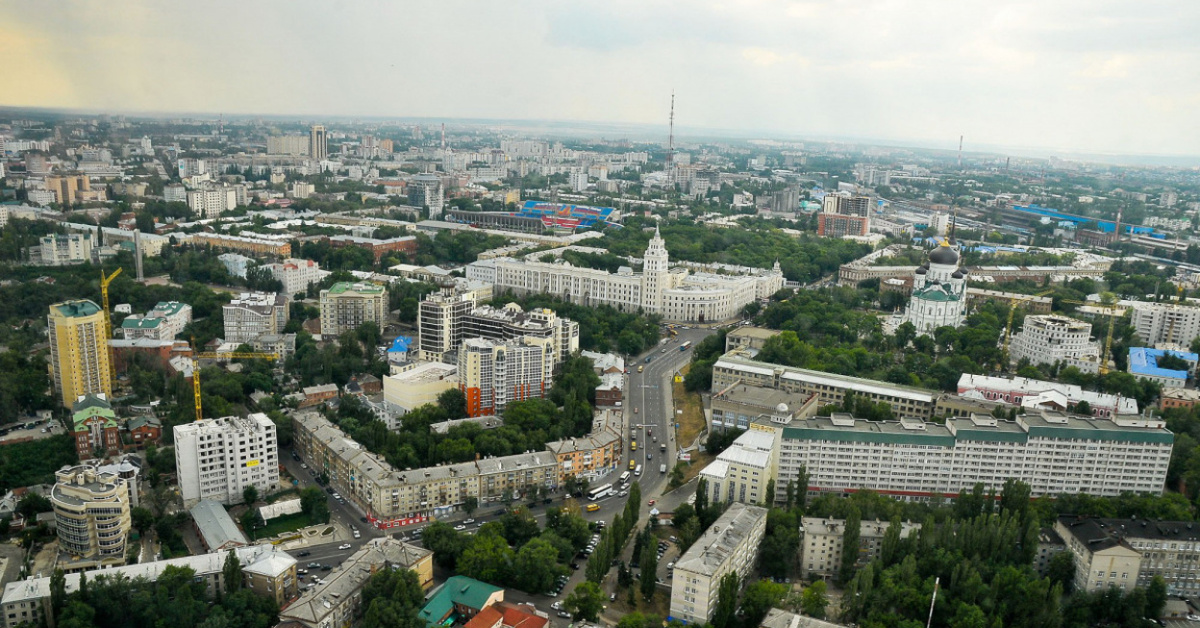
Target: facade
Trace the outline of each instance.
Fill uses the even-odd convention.
[[[40,240],[41,262],[46,265],[56,266],[78,264],[91,262],[93,249],[96,245],[94,234],[73,233],[71,234],[56,234],[44,236]]]
[[[177,425],[173,428],[178,482],[184,506],[189,508],[202,500],[211,500],[224,504],[237,504],[243,501],[243,488],[253,485],[260,495],[267,495],[280,487],[278,448],[275,425],[265,414],[255,413],[245,417],[232,416]]]
[[[192,309],[190,305],[178,302],[160,302],[144,316],[128,316],[122,322],[121,330],[126,339],[148,338],[154,340],[172,340],[177,337],[192,320]]]
[[[966,321],[966,296],[967,270],[959,267],[959,253],[949,245],[949,240],[943,240],[940,246],[930,251],[927,264],[916,269],[913,282],[913,291],[909,305],[903,317],[903,322],[909,322],[914,325],[918,334],[932,334],[937,328],[945,326],[961,327]]]
[[[765,533],[768,509],[734,502],[677,561],[671,587],[669,620],[680,620],[687,623],[705,624],[711,619],[716,607],[720,581],[726,574],[734,573],[743,581],[756,566],[760,543]]]
[[[1092,592],[1116,587],[1128,593],[1135,587],[1147,587],[1155,576],[1161,576],[1166,583],[1168,594],[1191,599],[1200,593],[1200,582],[1197,578],[1196,565],[1200,558],[1200,531],[1191,522],[1147,520],[1143,518],[1127,519],[1108,519],[1060,516],[1053,527],[1074,557],[1076,570],[1075,589]]]
[[[310,143],[309,137],[297,134],[295,135],[269,136],[267,139],[267,153],[273,155],[281,155],[304,156],[309,155]]]
[[[751,326],[739,326],[726,334],[726,352],[730,351],[736,348],[745,348],[756,352],[762,349],[767,340],[781,333],[781,331]]]
[[[1121,415],[1135,415],[1139,412],[1136,400],[1108,394],[1084,390],[1076,385],[1062,384],[1019,377],[1006,378],[981,375],[963,374],[958,383],[957,391],[960,396],[1008,404],[1033,409],[1067,410],[1074,407],[1080,402],[1087,402],[1094,416],[1101,417],[1111,417]]]
[[[1195,353],[1180,351],[1156,349],[1145,347],[1129,347],[1128,371],[1138,378],[1147,380],[1168,388],[1183,388],[1190,376],[1196,369],[1200,357]],[[1182,369],[1161,367],[1158,362],[1168,355],[1186,363],[1186,368]]]
[[[93,191],[90,185],[90,181],[88,175],[66,175],[62,176],[46,176],[45,181],[45,189],[54,193],[57,201],[63,205],[72,205],[86,201],[101,201],[106,200],[103,188]]]
[[[388,297],[385,288],[379,284],[339,282],[320,292],[320,306],[322,335],[339,335],[344,332],[358,329],[364,323],[375,322],[381,331],[386,323]]]
[[[258,594],[265,595],[271,590],[278,592],[276,599],[280,604],[296,594],[296,561],[284,551],[266,543],[234,550],[242,566],[247,585]],[[4,628],[14,628],[27,622],[37,625],[51,601],[51,576],[44,576],[6,583],[0,598]],[[107,568],[103,573],[111,578],[120,575],[132,580],[138,578],[157,579],[167,567],[190,568],[211,593],[224,587],[223,566],[228,554],[213,553]],[[79,573],[67,573],[65,590],[68,594],[78,591],[81,577]],[[274,573],[269,583],[261,583],[268,573]]]
[[[1173,387],[1163,389],[1159,404],[1160,408],[1164,410],[1172,408],[1191,408],[1200,402],[1200,390]]]
[[[328,271],[322,271],[318,263],[311,260],[288,258],[279,263],[275,263],[267,265],[274,278],[283,283],[283,291],[286,295],[293,296],[307,290],[310,284],[318,283],[329,274]]]
[[[819,395],[812,393],[794,393],[757,386],[737,384],[715,392],[711,397],[712,427],[717,430],[736,429],[746,430],[753,428],[757,423],[764,420],[769,423],[786,423],[793,419],[815,416],[819,407]]]
[[[521,339],[500,341],[480,338],[470,338],[464,341],[458,356],[458,372],[460,388],[466,396],[468,416],[480,416],[500,413],[508,403],[536,397],[543,397],[552,384],[555,364],[555,353],[553,345],[522,337]]]
[[[327,131],[323,125],[313,125],[310,129],[308,155],[318,162],[327,159],[328,155],[328,144]]]
[[[90,394],[81,397],[72,407],[72,437],[79,460],[90,460],[97,451],[107,454],[115,453],[121,450],[120,427],[110,403],[102,396]]]
[[[555,352],[555,364],[559,364],[579,348],[579,323],[557,316],[551,309],[536,309],[526,312],[517,304],[511,303],[499,308],[488,306],[477,307],[475,294],[444,290],[427,298],[419,305],[418,318],[420,357],[425,360],[447,360],[460,349],[464,340],[470,338],[505,340],[527,337],[552,342]]]
[[[87,464],[64,468],[55,473],[56,482],[50,496],[59,543],[60,552],[73,558],[70,562],[90,566],[125,564],[127,538],[131,529],[131,515],[130,490],[127,482],[116,473],[101,472]]]
[[[1011,336],[1009,361],[1015,365],[1025,359],[1032,365],[1061,363],[1065,366],[1074,366],[1084,373],[1098,373],[1100,358],[1100,345],[1091,340],[1092,324],[1058,315],[1031,315],[1025,317],[1022,329]]]
[[[1131,324],[1139,337],[1146,345],[1155,346],[1162,344],[1188,346],[1200,333],[1200,308],[1193,305],[1159,303],[1137,302],[1132,304]]]
[[[887,403],[896,416],[930,418],[936,402],[936,393],[928,390],[853,377],[750,360],[745,351],[737,350],[721,356],[714,365],[712,391],[721,391],[736,385],[756,386],[792,393],[817,394],[819,405],[842,404],[847,391],[874,402]]]
[[[558,481],[561,485],[569,477],[597,479],[619,468],[622,449],[622,439],[617,432],[606,430],[595,430],[585,436],[546,443],[546,449],[556,457],[558,465]]]
[[[801,467],[807,469],[810,493],[827,492],[850,493],[864,488],[908,499],[923,499],[933,496],[953,497],[978,483],[998,492],[1007,478],[1019,478],[1030,485],[1033,496],[1085,493],[1096,496],[1115,496],[1125,492],[1161,495],[1174,438],[1161,420],[1136,417],[1128,419],[1105,419],[1047,411],[1019,416],[1012,422],[985,415],[946,419],[945,425],[912,419],[880,422],[861,420],[844,413],[793,421],[782,427],[777,487],[796,480]]]
[[[222,213],[247,204],[247,191],[246,186],[241,184],[231,185],[223,185],[205,184],[201,188],[187,191],[187,203],[190,209],[200,218],[218,218]]]
[[[291,255],[291,244],[287,241],[279,241],[250,237],[211,233],[197,233],[189,235],[188,242],[198,246],[208,246],[214,249],[246,253],[252,255],[263,255],[279,257],[287,257]]]
[[[870,210],[871,202],[869,197],[860,195],[846,196],[835,194],[827,194],[823,200],[822,210],[818,215],[818,235],[825,237],[866,236],[870,231]],[[798,206],[798,198],[793,207]]]
[[[295,449],[310,466],[328,476],[332,486],[364,511],[372,525],[381,528],[389,528],[427,520],[430,516],[442,516],[460,509],[468,497],[475,497],[481,506],[524,494],[538,487],[547,491],[558,487],[558,461],[552,453],[536,452],[412,470],[396,470],[380,457],[370,453],[318,413],[300,413],[293,416]]]
[[[710,503],[733,502],[753,504],[762,503],[767,500],[767,486],[778,474],[777,455],[779,451],[778,439],[780,435],[774,430],[752,429],[742,434],[711,463],[700,472],[700,477],[707,481]],[[784,491],[776,490],[777,496]]]
[[[436,362],[410,363],[404,370],[384,377],[383,382],[384,401],[405,413],[423,405],[434,403],[442,392],[452,388],[458,388],[457,366]]]
[[[235,343],[248,343],[263,334],[282,334],[289,318],[288,298],[285,294],[257,292],[242,293],[223,306],[224,341]]]
[[[330,236],[328,240],[333,248],[340,248],[350,246],[362,247],[371,250],[377,264],[389,253],[400,253],[410,258],[416,254],[418,243],[415,236],[404,236],[388,239],[378,239],[342,235],[338,236]]]
[[[222,253],[216,257],[225,267],[229,274],[241,278],[246,278],[249,268],[256,263],[256,259],[235,253]]]
[[[800,562],[802,572],[808,579],[837,577],[843,556],[843,539],[846,521],[842,519],[803,517],[801,521],[801,545]],[[859,555],[856,561],[856,567],[862,567],[878,558],[883,538],[892,523],[876,521],[861,521],[859,529]],[[901,522],[899,531],[901,540],[921,529],[920,523]]]
[[[101,394],[111,398],[112,390],[112,374],[109,349],[107,342],[107,323],[105,313],[94,302],[87,300],[74,300],[51,305],[48,320],[51,373],[55,389],[64,407],[70,407],[84,394]]]
[[[326,582],[304,592],[299,599],[280,612],[280,626],[295,625],[307,628],[341,628],[354,625],[365,609],[361,608],[362,589],[371,576],[381,569],[409,569],[415,572],[422,587],[428,590],[432,579],[432,551],[385,537],[372,540],[359,549],[325,578]]]
[[[670,269],[665,243],[656,230],[643,257],[643,273],[635,273],[629,268],[622,268],[615,274],[600,270],[575,267],[561,260],[551,263],[508,258],[497,259],[495,265],[495,285],[497,290],[510,290],[518,294],[543,293],[554,294],[575,303],[592,306],[608,305],[620,311],[659,314],[666,321],[699,323],[726,320],[737,317],[744,306],[758,299],[769,297],[783,287],[783,275],[777,263],[771,270],[748,269],[742,274],[690,273],[684,268]]]

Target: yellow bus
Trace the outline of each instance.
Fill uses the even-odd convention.
[[[600,510],[600,505],[594,503],[590,503],[585,508],[587,512],[594,512]]]
[[[637,441],[632,439],[631,444],[631,451],[636,452],[638,449]]]
[[[636,461],[632,460],[629,461],[629,465],[628,467],[629,471],[633,471],[635,469],[636,465]]]

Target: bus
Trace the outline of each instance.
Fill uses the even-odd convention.
[[[622,473],[622,474],[619,478],[619,484],[628,484],[631,472],[627,471]]]
[[[689,349],[690,349],[692,345],[692,341],[687,341],[680,345],[680,350],[681,352],[685,352]]]
[[[636,452],[638,449],[637,441],[632,439],[631,444],[631,451]]]
[[[598,511],[600,510],[600,506],[598,504],[592,503],[593,504],[588,504],[586,507],[586,511],[589,512],[593,512]]]
[[[594,501],[612,494],[613,490],[612,484],[604,484],[588,491],[588,500]]]

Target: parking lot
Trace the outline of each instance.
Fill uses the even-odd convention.
[[[63,434],[64,430],[57,419],[44,420],[40,419],[29,418],[22,422],[8,426],[0,431],[0,443],[21,442],[36,440],[48,437],[55,434]]]

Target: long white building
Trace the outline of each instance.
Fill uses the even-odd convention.
[[[173,428],[178,481],[185,508],[190,508],[200,501],[206,499],[228,504],[242,503],[244,487],[253,485],[261,496],[280,488],[279,465],[276,425],[263,413],[255,413],[245,417],[232,416],[177,425]]]
[[[576,267],[564,261],[545,262],[506,258],[497,259],[495,265],[495,288],[520,294],[545,293],[556,295],[575,303],[592,306],[608,305],[624,312],[643,312],[660,315],[667,321],[699,323],[732,319],[738,316],[744,306],[758,299],[769,297],[783,287],[783,276],[777,262],[771,270],[757,270],[749,274],[733,275],[710,273],[691,273],[685,268],[670,268],[669,257],[663,240],[656,229],[643,258],[643,272],[635,273],[630,267],[622,267],[616,274],[601,270]]]
[[[793,420],[782,428],[777,486],[782,487],[797,479],[801,466],[809,473],[808,491],[846,493],[866,489],[906,498],[927,498],[935,495],[952,496],[979,483],[999,492],[1007,478],[1018,478],[1030,485],[1033,496],[1084,493],[1096,496],[1116,496],[1123,492],[1162,494],[1174,437],[1162,421],[1138,417],[1112,419],[1080,416],[1051,411],[1019,415],[1015,421],[999,420],[989,415],[974,414],[967,418],[949,418],[944,425],[912,419],[878,422],[856,419],[848,414]]]
[[[720,582],[725,575],[735,573],[742,582],[756,566],[760,543],[765,533],[768,509],[734,502],[677,561],[671,587],[669,620],[676,619],[689,623],[704,624],[710,620],[716,607]]]
[[[963,374],[960,378],[957,389],[958,394],[969,399],[979,399],[1033,409],[1067,410],[1082,402],[1087,402],[1093,415],[1100,417],[1110,417],[1114,415],[1135,415],[1139,412],[1136,400],[1115,395],[1085,390],[1077,385],[1049,382],[1020,377],[1007,378],[968,374]]]
[[[1022,329],[1013,335],[1010,342],[1009,359],[1014,365],[1025,358],[1032,365],[1062,363],[1066,366],[1074,366],[1085,373],[1097,373],[1100,361],[1100,348],[1098,343],[1091,340],[1092,324],[1059,315],[1031,315],[1025,317]]]

